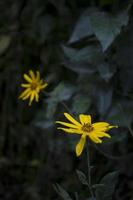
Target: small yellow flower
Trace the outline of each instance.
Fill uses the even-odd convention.
[[[100,138],[106,137],[111,138],[111,136],[105,132],[113,128],[117,128],[119,126],[113,126],[106,122],[101,122],[93,123],[92,125],[91,120],[91,116],[89,115],[80,114],[79,117],[80,122],[79,122],[73,118],[70,114],[66,113],[64,113],[65,117],[72,123],[68,123],[60,121],[56,121],[56,123],[66,126],[64,127],[66,128],[62,127],[57,128],[60,129],[68,133],[73,133],[80,134],[81,136],[80,140],[76,146],[76,155],[79,156],[80,156],[82,152],[86,141],[86,137],[88,136],[94,143],[102,143],[102,141]]]
[[[42,79],[40,79],[40,72],[38,71],[36,71],[36,75],[32,70],[29,70],[29,75],[25,74],[24,75],[24,79],[29,83],[24,83],[20,85],[26,89],[21,93],[21,95],[19,97],[20,99],[25,100],[29,98],[29,104],[30,106],[32,102],[35,98],[35,100],[37,103],[39,99],[39,92],[42,90],[46,87],[47,87],[48,83],[44,83]]]

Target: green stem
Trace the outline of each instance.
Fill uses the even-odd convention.
[[[89,141],[87,141],[86,147],[87,159],[87,163],[88,177],[88,184],[90,192],[92,199],[93,200],[95,200],[95,197],[92,189],[91,182],[91,170],[90,159],[89,146]]]

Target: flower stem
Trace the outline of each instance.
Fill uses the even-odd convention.
[[[93,200],[95,200],[95,197],[92,189],[91,182],[91,170],[90,159],[89,146],[89,141],[86,142],[86,147],[87,159],[87,163],[88,177],[88,185],[92,199]]]

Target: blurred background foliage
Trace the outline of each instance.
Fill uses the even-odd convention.
[[[111,131],[112,136],[112,140],[104,140],[103,144],[96,146],[91,145],[90,149],[92,165],[94,166],[92,170],[93,182],[96,193],[97,200],[109,200],[113,194],[113,200],[133,200],[133,166],[132,162],[133,156],[133,133],[132,129],[133,115],[133,20],[132,1],[130,0],[59,0],[0,0],[0,97],[1,101],[0,106],[0,187],[0,199],[5,200],[56,200],[60,199],[55,190],[62,193],[62,198],[67,200],[76,199],[90,199],[88,190],[84,183],[84,174],[80,171],[86,171],[86,156],[84,152],[80,158],[76,158],[74,150],[79,136],[66,135],[56,130],[54,121],[58,119],[63,119],[63,112],[71,112],[76,116],[80,113],[90,113],[95,121],[107,121],[113,124],[117,124],[121,127],[117,130]],[[42,78],[50,84],[46,89],[47,94],[42,94],[38,104],[34,103],[30,108],[26,102],[18,101],[18,96],[21,91],[20,85],[22,81],[23,73],[27,73],[29,69],[36,70],[40,70]],[[109,185],[107,192],[96,185],[98,183]],[[62,189],[64,188],[68,191],[71,197]],[[53,184],[58,183],[54,190]],[[79,170],[77,174],[75,170]]]

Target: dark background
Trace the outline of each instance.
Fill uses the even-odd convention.
[[[92,170],[92,184],[98,184],[103,176],[109,173],[118,171],[119,175],[114,177],[108,176],[106,182],[109,187],[104,198],[105,189],[101,188],[101,195],[97,196],[97,200],[110,200],[112,195],[113,200],[133,200],[133,133],[132,129],[133,113],[133,19],[132,2],[127,0],[99,0],[95,1],[83,0],[13,0],[0,0],[0,115],[0,199],[5,200],[56,200],[61,199],[54,189],[53,184],[58,183],[69,192],[73,199],[76,199],[75,192],[79,192],[77,200],[90,200],[88,188],[80,182],[76,173],[77,168],[87,174],[86,157],[85,149],[80,158],[77,158],[75,154],[75,146],[80,137],[69,135],[56,130],[56,126],[54,122],[57,120],[65,120],[63,117],[63,112],[68,112],[68,107],[76,117],[80,113],[87,113],[92,115],[94,121],[108,121],[109,123],[119,125],[119,129],[110,131],[112,139],[105,139],[103,144],[95,146],[92,143],[90,147],[91,163],[94,166]],[[43,79],[50,84],[45,90],[50,93],[50,98],[41,93],[39,103],[33,103],[31,107],[28,106],[28,102],[19,100],[18,97],[22,90],[20,85],[22,82],[23,73],[28,73],[29,69],[35,70],[39,70]]]

